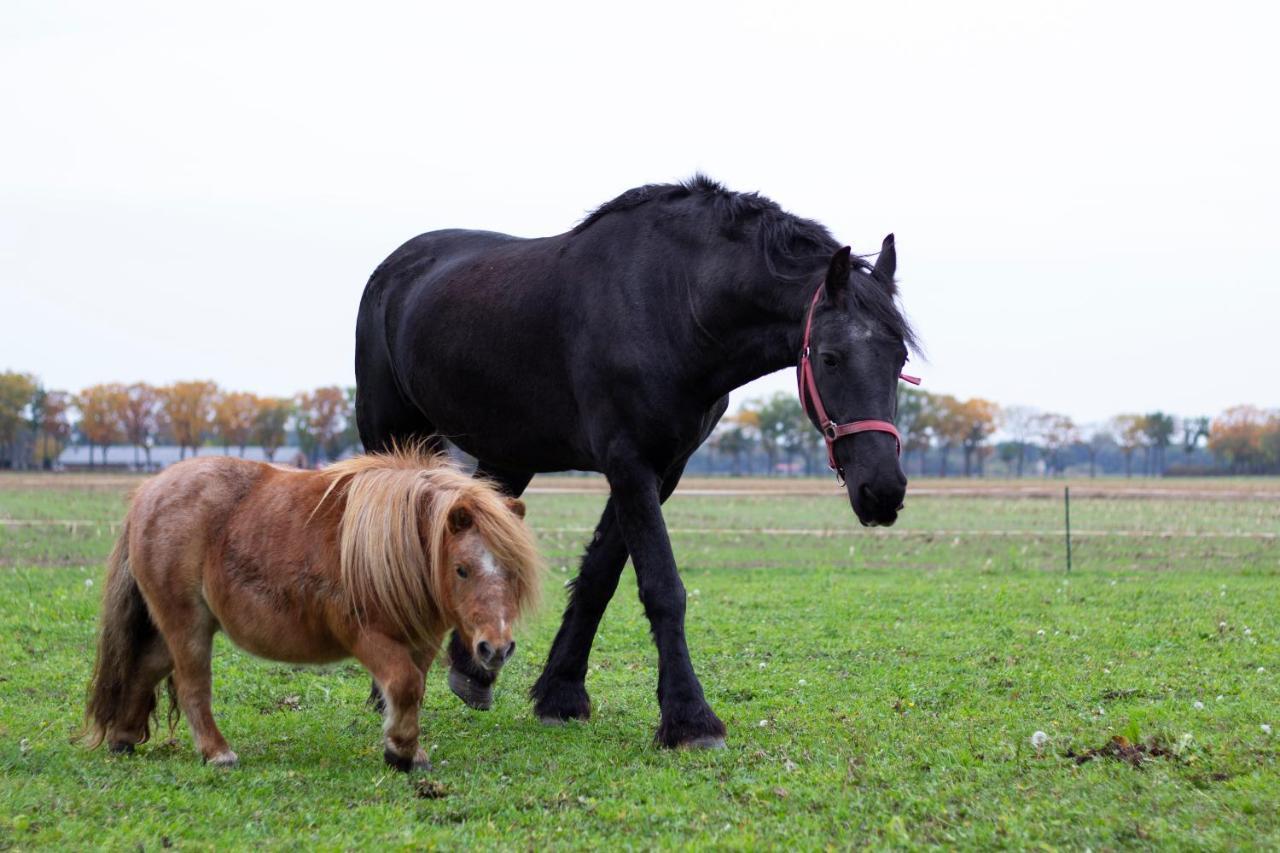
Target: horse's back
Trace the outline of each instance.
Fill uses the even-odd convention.
[[[197,573],[210,547],[217,543],[231,516],[259,480],[272,467],[265,464],[229,457],[197,457],[170,466],[142,484],[134,494],[129,511],[130,544],[129,551],[132,570],[145,587],[148,576],[156,578],[177,572],[187,575]]]

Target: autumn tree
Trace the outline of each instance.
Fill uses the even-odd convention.
[[[732,460],[732,474],[737,477],[742,474],[742,459],[745,454],[747,461],[747,474],[751,473],[751,453],[756,443],[758,419],[755,412],[744,406],[735,414],[724,419],[714,439],[719,452],[729,455]]]
[[[922,453],[927,452],[930,443],[929,418],[933,403],[932,396],[929,392],[900,383],[896,424],[901,436],[902,446],[902,464],[904,472],[907,470],[911,454],[918,451]]]
[[[1065,471],[1066,462],[1063,457],[1066,450],[1079,441],[1079,433],[1073,420],[1068,416],[1055,413],[1042,413],[1036,417],[1037,432],[1045,451],[1046,473],[1061,473]]]
[[[327,386],[299,395],[296,414],[299,439],[311,465],[317,464],[323,451],[332,462],[341,452],[340,440],[351,417],[350,399],[340,386]]]
[[[102,447],[102,464],[108,464],[107,456],[110,445],[124,440],[124,427],[120,416],[126,391],[125,386],[118,383],[108,383],[90,386],[82,390],[75,398],[75,405],[80,414],[78,430],[89,446],[90,467],[93,467],[93,450],[95,446]]]
[[[137,382],[127,387],[120,400],[121,408],[119,414],[125,438],[134,448],[134,463],[136,468],[139,464],[139,449],[144,453],[147,468],[151,468],[151,449],[154,444],[159,427],[162,410],[162,401],[160,391],[154,387],[144,382]]]
[[[253,435],[255,441],[261,446],[268,461],[273,461],[276,452],[286,441],[286,429],[289,418],[293,412],[293,401],[283,398],[257,398]]]
[[[1122,453],[1125,463],[1125,477],[1132,477],[1132,458],[1135,451],[1144,445],[1146,438],[1142,416],[1135,414],[1122,414],[1114,417],[1111,421],[1110,430]]]
[[[936,395],[933,408],[930,414],[929,425],[937,441],[940,451],[940,477],[946,477],[948,472],[948,458],[951,450],[962,445],[969,433],[969,424],[962,411],[962,403],[952,395]]]
[[[55,390],[42,393],[38,410],[38,424],[35,450],[43,468],[50,469],[70,438],[71,428],[68,418],[68,414],[72,401],[71,395],[64,391]]]
[[[16,465],[17,446],[20,433],[26,424],[29,407],[38,387],[35,377],[29,374],[9,371],[0,374],[0,455],[0,467],[12,467]]]
[[[180,448],[180,458],[184,458],[188,447],[195,456],[210,429],[213,417],[213,404],[218,392],[217,385],[211,381],[188,381],[176,383],[160,390],[162,408],[167,427],[174,441]]]
[[[1213,421],[1210,429],[1209,448],[1217,457],[1225,461],[1233,473],[1247,473],[1260,468],[1265,459],[1263,447],[1263,439],[1269,420],[1267,413],[1253,405],[1240,405],[1229,408]]]
[[[246,446],[252,438],[259,411],[259,402],[257,396],[247,392],[225,392],[217,395],[213,403],[213,425],[216,436],[228,453],[231,446],[239,447],[239,455],[243,457]]]
[[[1010,454],[1016,463],[1016,477],[1022,477],[1029,446],[1036,434],[1036,419],[1039,413],[1035,409],[1025,406],[1011,406],[1003,409],[1000,416],[1000,428],[1008,435],[1014,452]]]
[[[964,453],[964,473],[966,477],[972,476],[972,459],[977,455],[979,476],[983,473],[984,448],[987,440],[995,431],[1000,410],[996,403],[980,398],[963,401],[958,407],[956,415],[963,422],[965,430],[961,441]]]

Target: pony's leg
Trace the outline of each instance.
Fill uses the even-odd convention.
[[[410,648],[383,635],[365,631],[358,638],[351,652],[372,674],[384,700],[384,759],[391,767],[405,772],[430,768],[428,756],[419,744],[420,731],[419,714],[425,679],[425,665],[429,666],[435,652],[414,652]]]
[[[617,587],[628,553],[616,516],[614,499],[610,498],[584,555],[579,573],[573,582],[561,626],[554,640],[542,673],[529,693],[535,701],[535,713],[543,723],[555,724],[570,719],[589,719],[590,701],[585,682],[590,651],[601,619]],[[684,469],[687,457],[671,467],[663,481],[659,497],[663,503],[676,488]]]
[[[686,643],[684,625],[686,593],[679,575],[661,509],[659,477],[637,455],[615,457],[607,471],[619,524],[635,566],[640,595],[659,654],[658,695],[661,717],[655,739],[665,747],[720,747],[724,745],[725,727],[706,702],[702,687],[694,671]]]
[[[173,659],[173,676],[181,710],[185,714],[198,750],[206,762],[215,766],[232,767],[238,763],[238,757],[231,749],[214,721],[211,708],[212,675],[211,670],[212,645],[215,628],[211,615],[202,607],[190,607],[187,620],[182,618],[182,613],[168,612],[162,629]]]
[[[450,636],[448,653],[450,664],[448,683],[452,692],[474,710],[490,710],[493,702],[492,686],[497,678],[497,674],[479,666],[474,660],[470,650],[455,631]],[[502,469],[480,460],[473,476],[490,480],[508,497],[517,498],[522,494],[532,478],[531,474]]]
[[[385,452],[420,441],[426,449],[434,453],[444,452],[444,439],[436,433],[434,426],[425,420],[417,410],[410,407],[395,395],[387,397],[395,383],[389,370],[380,359],[369,358],[362,362],[358,357],[358,371],[362,370],[369,375],[358,374],[358,386],[356,406],[357,425],[363,447],[369,452]],[[379,713],[385,713],[385,703],[376,681],[371,684],[368,702]]]
[[[113,724],[105,739],[111,752],[133,752],[135,745],[143,742],[148,734],[148,719],[156,707],[156,689],[160,682],[173,671],[173,661],[165,640],[157,633],[145,647],[137,650],[134,665],[134,673],[124,705],[125,710],[120,719]]]

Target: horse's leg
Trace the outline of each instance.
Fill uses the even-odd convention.
[[[426,667],[430,665],[434,652],[414,652],[409,647],[377,633],[365,631],[357,639],[351,653],[371,672],[384,700],[384,759],[392,768],[405,771],[430,769],[429,757],[419,744],[420,735],[419,712],[424,689]]]
[[[621,573],[627,559],[627,552],[610,498],[584,554],[579,571],[570,588],[568,603],[542,672],[529,694],[535,703],[535,714],[543,723],[554,724],[570,719],[589,719],[591,711],[585,680],[590,650],[602,616],[617,587]]]
[[[134,673],[128,688],[129,694],[124,704],[125,710],[121,718],[114,723],[106,738],[111,752],[133,752],[135,745],[143,742],[148,732],[148,719],[156,707],[156,689],[161,680],[172,672],[173,660],[165,640],[157,633],[145,647],[136,650],[134,660]]]
[[[171,612],[165,614],[165,624],[161,626],[173,659],[173,675],[180,708],[186,716],[197,747],[205,761],[216,766],[231,767],[237,765],[238,757],[230,748],[214,721],[211,708],[212,677],[211,672],[212,645],[215,628],[211,615],[202,607],[192,607],[187,615]]]
[[[616,516],[614,499],[610,498],[584,555],[579,573],[572,583],[569,602],[542,673],[529,693],[535,701],[535,714],[545,723],[559,723],[569,719],[589,719],[590,702],[585,683],[590,651],[601,619],[617,587],[628,553]],[[687,457],[671,467],[664,478],[659,497],[664,502],[678,485]]]
[[[684,634],[686,593],[679,575],[661,509],[659,476],[635,457],[623,457],[612,462],[608,475],[620,527],[635,566],[640,595],[659,654],[658,698],[661,716],[655,739],[665,747],[719,747],[724,745],[725,727],[707,703],[691,662]]]
[[[450,670],[448,678],[449,689],[469,706],[477,710],[489,710],[492,706],[492,686],[498,675],[477,665],[467,647],[455,630],[450,636],[449,649]],[[474,476],[490,480],[505,494],[513,498],[520,497],[532,478],[531,474],[501,469],[482,461],[478,463]]]

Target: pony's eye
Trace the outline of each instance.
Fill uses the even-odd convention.
[[[456,568],[456,572],[459,577],[464,578],[468,577],[468,573],[465,567],[459,564]]]
[[[828,367],[835,367],[838,363],[838,358],[833,353],[822,353],[821,358],[824,365]]]

